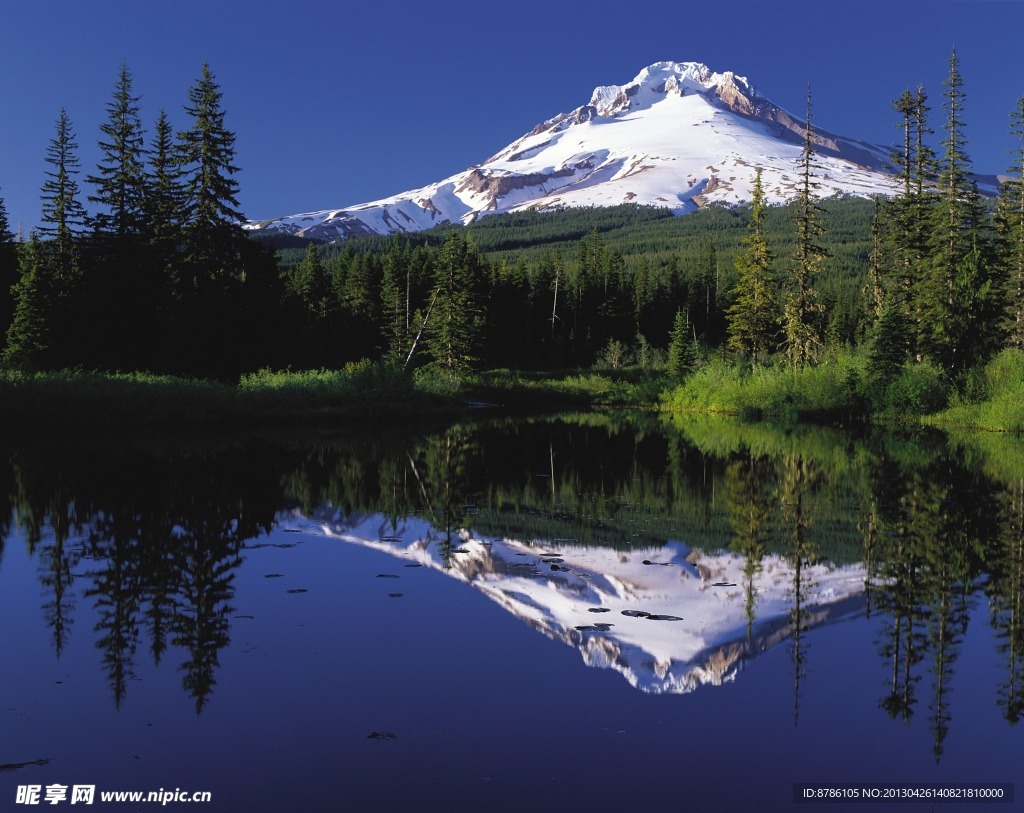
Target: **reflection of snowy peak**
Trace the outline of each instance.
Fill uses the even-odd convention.
[[[767,557],[753,579],[755,617],[748,640],[748,593],[744,559],[730,554],[706,555],[675,541],[655,550],[623,552],[606,548],[588,548],[554,542],[528,544],[513,540],[481,540],[463,529],[449,542],[425,521],[410,518],[395,530],[378,515],[368,517],[295,519],[301,526],[443,572],[475,586],[494,601],[544,634],[579,648],[587,665],[618,670],[635,687],[651,693],[684,693],[706,684],[718,685],[733,679],[745,661],[788,637],[794,590],[792,565],[777,556]],[[860,604],[865,575],[861,566],[832,569],[818,565],[802,569],[806,613],[801,623],[808,628],[846,614]]]
[[[755,170],[761,168],[767,198],[776,203],[793,197],[798,179],[803,123],[761,96],[747,80],[730,72],[716,73],[699,63],[660,62],[643,69],[629,84],[597,87],[586,105],[548,119],[483,163],[431,185],[374,202],[250,223],[250,227],[276,229],[318,238],[415,231],[452,221],[466,223],[484,214],[530,208],[610,206],[629,202],[668,208],[683,214],[711,201],[736,202],[750,200]],[[893,191],[884,148],[816,130],[819,195],[846,193],[865,196]]]

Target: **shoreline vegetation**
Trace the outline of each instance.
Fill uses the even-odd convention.
[[[753,367],[713,357],[680,381],[675,381],[659,366],[596,367],[586,370],[547,372],[498,369],[453,378],[424,367],[409,373],[388,364],[366,360],[335,370],[293,371],[263,370],[240,377],[237,383],[142,373],[114,373],[66,370],[43,373],[0,368],[0,420],[6,426],[95,426],[137,428],[176,426],[252,425],[298,421],[306,423],[457,417],[482,409],[511,413],[622,409],[737,416],[748,420],[828,422],[841,424],[874,422],[931,425],[941,428],[1024,434],[1024,351],[1013,349],[1000,352],[988,364],[955,382],[931,364],[908,364],[884,381],[869,373],[865,355],[850,351],[818,365],[797,369],[783,363]]]

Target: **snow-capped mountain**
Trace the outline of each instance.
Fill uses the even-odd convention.
[[[730,553],[704,553],[675,540],[662,547],[625,552],[601,547],[585,547],[556,540],[484,539],[467,527],[447,536],[425,520],[409,516],[396,527],[382,515],[349,515],[327,509],[306,516],[299,512],[281,522],[288,528],[379,551],[413,566],[428,568],[470,585],[540,633],[577,648],[587,666],[617,670],[633,687],[648,693],[684,693],[734,680],[747,662],[792,637],[796,570],[779,556],[767,556],[752,576],[744,559]],[[862,564],[838,567],[817,564],[802,568],[804,602],[800,624],[807,630],[862,613],[866,572]]]
[[[659,62],[644,69],[628,84],[597,87],[586,105],[548,119],[486,161],[437,183],[373,202],[249,223],[250,228],[271,228],[328,240],[359,234],[385,234],[426,229],[443,223],[468,223],[485,214],[532,208],[607,206],[629,203],[666,207],[681,215],[712,201],[735,203],[749,200],[757,167],[763,171],[762,180],[768,202],[782,202],[795,196],[799,176],[804,123],[759,94],[748,80],[731,72],[717,73],[700,63]],[[824,198],[839,193],[866,196],[894,192],[887,148],[815,129],[817,193]]]

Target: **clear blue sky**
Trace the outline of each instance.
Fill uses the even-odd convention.
[[[1004,172],[1008,163],[1010,110],[1024,93],[1024,64],[1019,50],[1024,24],[1022,0],[898,0],[857,2],[785,0],[653,3],[600,0],[520,0],[514,3],[385,0],[381,2],[181,0],[174,2],[21,0],[5,6],[0,23],[0,188],[14,228],[37,224],[45,151],[61,106],[66,107],[77,133],[83,167],[80,181],[96,167],[99,129],[122,61],[132,70],[147,131],[163,107],[178,128],[188,124],[181,108],[204,60],[208,60],[223,92],[228,126],[237,133],[241,210],[253,219],[366,202],[441,179],[487,158],[544,119],[587,102],[594,85],[626,83],[646,65],[661,60],[698,61],[747,76],[763,94],[793,113],[802,113],[806,83],[812,83],[816,124],[834,132],[889,144],[897,138],[890,100],[922,81],[931,94],[936,142],[941,136],[941,93],[951,47],[956,47],[965,81],[968,151],[978,172]]]

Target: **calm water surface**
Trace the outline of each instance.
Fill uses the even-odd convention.
[[[483,421],[440,430],[367,431],[323,438],[54,438],[1,444],[0,475],[0,810],[34,809],[17,803],[19,787],[65,785],[96,785],[95,809],[146,810],[154,804],[100,802],[100,791],[209,791],[211,804],[170,803],[167,808],[224,811],[612,811],[646,806],[684,810],[867,810],[871,805],[793,804],[794,783],[998,782],[1024,796],[1024,447],[1012,439],[840,432],[812,426],[786,430],[699,419],[578,418]],[[1013,804],[962,803],[951,811],[1015,809]],[[881,810],[927,810],[931,805],[886,804]]]

